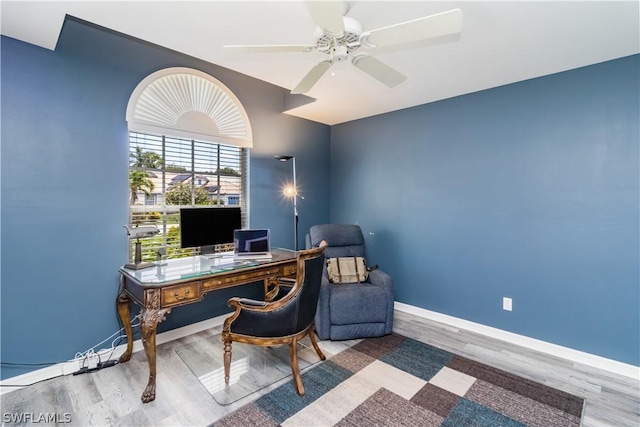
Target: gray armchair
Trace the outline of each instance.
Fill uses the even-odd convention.
[[[350,284],[333,284],[328,281],[325,264],[315,321],[316,332],[321,339],[341,340],[383,336],[392,333],[394,302],[393,280],[388,274],[378,269],[371,271],[367,282]],[[324,253],[325,259],[336,257],[359,256],[365,257],[365,244],[362,232],[358,225],[344,224],[324,224],[312,226],[307,237],[307,247],[317,247],[323,240],[329,243]]]

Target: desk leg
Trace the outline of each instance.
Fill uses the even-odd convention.
[[[126,293],[122,290],[121,290],[116,302],[117,306],[117,310],[122,324],[126,332],[127,338],[127,346],[126,350],[120,357],[118,363],[122,363],[126,362],[130,360],[132,354],[133,344],[133,334],[131,324],[129,305],[130,300]]]
[[[150,302],[151,307],[146,307],[141,310],[141,316],[140,327],[143,345],[147,358],[149,369],[149,376],[148,383],[142,395],[141,399],[143,403],[147,403],[155,399],[156,391],[156,338],[157,324],[163,320],[170,311],[170,309],[159,309],[159,290],[148,290],[144,293],[148,293],[147,297]]]

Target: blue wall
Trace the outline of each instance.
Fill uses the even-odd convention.
[[[639,205],[639,56],[634,56],[331,127],[331,222],[360,223],[366,236],[370,261],[394,275],[397,301],[640,366]],[[502,296],[513,297],[513,312],[502,311]]]
[[[66,20],[56,51],[49,51],[5,37],[1,38],[1,122],[1,207],[1,315],[2,361],[25,363],[56,362],[73,358],[76,352],[86,350],[119,329],[114,305],[118,286],[118,268],[127,261],[127,239],[122,226],[128,219],[128,141],[125,111],[131,92],[143,78],[159,69],[175,66],[193,67],[208,73],[226,84],[245,107],[252,126],[254,142],[250,163],[251,225],[271,227],[276,246],[293,247],[292,203],[281,198],[280,184],[291,178],[291,166],[272,159],[277,153],[297,156],[298,176],[306,202],[299,205],[301,230],[329,219],[329,126],[281,114],[283,102],[287,94],[283,89],[195,59],[71,19]],[[262,289],[260,284],[208,294],[204,303],[175,309],[158,328],[163,331],[228,312],[227,299],[234,295],[258,296]],[[34,368],[2,366],[2,378],[14,376]]]
[[[121,225],[127,222],[128,155],[125,110],[131,92],[144,77],[159,69],[174,66],[194,67],[211,74],[233,90],[247,110],[254,134],[250,172],[251,226],[272,228],[275,245],[293,247],[293,206],[280,195],[281,184],[291,179],[291,164],[274,161],[273,154],[296,155],[300,194],[300,243],[311,224],[331,222],[359,222],[365,231],[370,259],[395,276],[398,301],[626,362],[639,366],[639,136],[638,55],[623,59],[357,121],[330,127],[281,114],[285,90],[216,66],[82,23],[68,18],[54,52],[2,37],[1,62],[1,308],[2,362],[61,362],[92,346],[118,329],[115,308],[119,267],[126,261],[127,241]],[[227,312],[226,300],[242,288],[209,294],[203,303],[175,309],[159,327],[164,331]],[[513,297],[514,312],[501,311],[502,296]],[[2,379],[32,369],[2,367]],[[260,285],[241,289],[252,297],[260,293]]]

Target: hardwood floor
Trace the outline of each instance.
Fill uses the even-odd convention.
[[[219,339],[220,327],[209,330],[160,345],[157,349],[158,364],[157,399],[149,404],[141,404],[140,396],[146,384],[148,372],[144,352],[135,353],[130,362],[89,374],[59,377],[2,395],[1,402],[4,426],[15,425],[6,418],[12,414],[58,414],[59,421],[69,417],[71,422],[64,425],[107,425],[146,426],[177,425],[202,426],[207,425],[254,399],[252,395],[226,406],[217,405],[175,351],[181,346],[201,340]],[[634,379],[533,351],[519,346],[439,323],[395,310],[394,331],[401,334],[579,396],[587,399],[582,426],[589,427],[612,426],[640,426],[640,379]],[[327,355],[335,354],[358,341],[331,342],[322,340],[319,345]],[[282,381],[260,391],[265,393],[280,385]]]

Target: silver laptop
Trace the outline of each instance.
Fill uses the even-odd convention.
[[[234,257],[241,259],[271,259],[272,255],[270,251],[270,233],[269,229],[239,229],[234,231]]]

